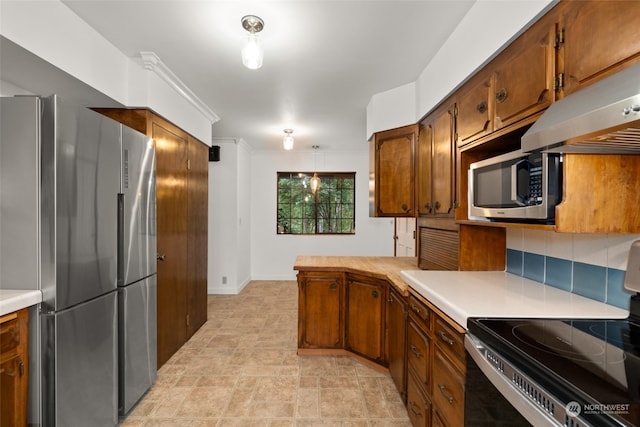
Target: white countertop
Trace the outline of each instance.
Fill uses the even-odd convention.
[[[40,303],[42,300],[42,295],[40,290],[14,290],[0,289],[0,316]]]
[[[400,275],[413,289],[466,329],[467,319],[471,317],[554,318],[609,318],[614,319],[627,318],[629,311],[606,304],[522,277],[501,271],[440,271],[420,270],[418,271],[401,271]]]

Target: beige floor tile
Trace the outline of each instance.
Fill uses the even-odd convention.
[[[209,295],[208,300],[208,320],[180,350],[159,370],[156,383],[122,423],[122,427],[410,427],[406,410],[391,378],[386,374],[348,357],[326,356],[297,356],[297,285],[295,281],[252,281],[237,295]]]

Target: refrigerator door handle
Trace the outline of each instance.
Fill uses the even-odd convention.
[[[124,256],[125,252],[124,243],[124,227],[125,229],[124,218],[125,214],[124,209],[124,193],[118,193],[117,196],[117,251],[118,254],[117,259],[117,286],[124,286],[125,277],[124,270]]]

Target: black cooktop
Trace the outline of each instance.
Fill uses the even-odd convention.
[[[481,340],[548,391],[564,402],[578,402],[582,409],[581,417],[596,426],[615,425],[631,425],[640,426],[640,319],[632,317],[623,320],[519,319],[469,319],[467,331]]]

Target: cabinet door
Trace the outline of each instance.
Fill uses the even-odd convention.
[[[187,340],[207,321],[207,276],[208,220],[208,147],[196,139],[189,137],[188,142],[188,245],[187,298]]]
[[[431,393],[433,401],[436,411],[442,414],[442,419],[446,421],[446,425],[452,427],[464,426],[464,376],[436,347],[433,363],[433,385]]]
[[[640,60],[640,39],[637,34],[640,26],[640,1],[579,1],[577,2],[567,2],[563,6],[565,10],[562,25],[564,32],[564,80],[565,84],[564,91],[565,95],[572,93]]]
[[[412,426],[417,427],[427,427],[431,425],[431,403],[422,391],[411,370],[408,376],[407,395],[407,410]]]
[[[299,318],[298,347],[303,348],[343,348],[343,317],[342,310],[344,298],[344,288],[341,275],[324,275],[318,276],[300,273],[299,278]]]
[[[443,111],[435,117],[431,124],[433,131],[432,154],[431,164],[432,180],[432,193],[433,207],[432,214],[442,216],[453,216],[454,212],[455,196],[455,166],[453,116],[453,107]]]
[[[385,322],[384,313],[385,287],[379,282],[362,278],[347,278],[347,312],[346,319],[347,349],[376,361],[383,361],[383,326]]]
[[[406,400],[406,351],[407,305],[405,299],[390,287],[386,307],[386,334],[385,338],[386,354],[386,358],[389,368],[390,374],[395,384],[403,399]]]
[[[494,93],[495,101],[495,128],[497,129],[514,123],[546,108],[554,101],[555,95],[553,83],[555,68],[555,51],[553,45],[553,39],[555,35],[555,28],[544,21],[533,27],[510,45],[501,55],[500,59],[496,65]]]
[[[478,81],[471,81],[468,86],[465,86],[464,92],[457,98],[457,106],[456,127],[458,139],[458,146],[463,146],[476,139],[489,133],[493,130],[493,96],[491,82],[491,76],[486,76]]]
[[[420,216],[429,215],[432,213],[432,183],[431,179],[432,173],[431,168],[433,129],[430,123],[420,127],[418,142],[417,159],[418,176],[417,177],[417,211]]]
[[[417,124],[388,131],[380,132],[375,135],[375,172],[375,216],[406,217],[414,216],[415,209],[414,207],[415,149],[418,130]]]
[[[169,128],[154,122],[152,129],[152,136],[156,142],[157,210],[157,249],[161,257],[157,267],[157,297],[158,367],[162,366],[186,341],[187,317],[186,279],[187,275],[187,237],[188,233],[187,212],[187,140]]]
[[[23,379],[25,374],[23,360],[18,354],[6,360],[0,361],[0,394],[2,397],[0,405],[0,426],[26,426],[26,394],[24,389],[25,385]]]

